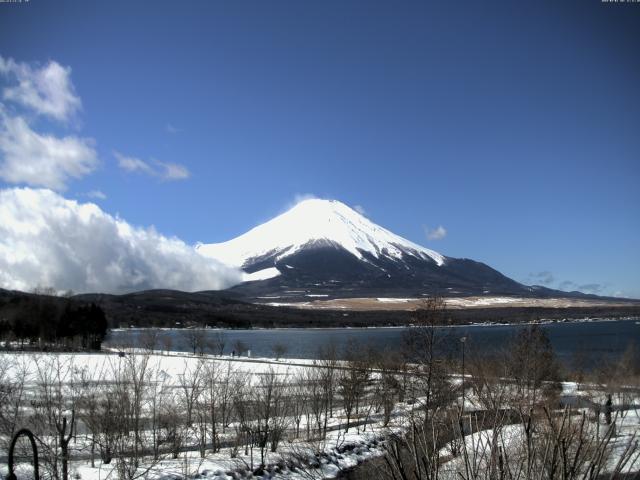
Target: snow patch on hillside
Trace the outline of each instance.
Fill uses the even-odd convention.
[[[268,279],[273,278],[281,274],[281,273],[278,269],[274,267],[264,269],[251,273],[243,273],[243,281],[247,282],[248,281],[253,281],[264,280]]]

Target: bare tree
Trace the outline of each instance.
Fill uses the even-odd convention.
[[[326,389],[326,378],[322,369],[312,366],[304,369],[306,393],[308,401],[308,415],[312,417],[317,431],[324,438],[326,435],[326,418],[329,408],[328,403],[328,395]],[[307,436],[309,440],[311,432],[309,430],[312,423],[307,417]]]
[[[507,361],[508,373],[509,377],[513,379],[518,393],[517,407],[522,411],[528,411],[537,406],[542,401],[549,400],[558,392],[559,366],[549,339],[545,331],[537,325],[532,325],[523,329],[510,343]]]
[[[204,364],[203,373],[203,391],[199,408],[200,424],[204,426],[204,435],[200,435],[204,442],[201,442],[201,456],[204,456],[204,444],[206,444],[207,432],[207,421],[210,429],[209,434],[212,445],[212,450],[215,454],[219,449],[219,431],[218,429],[222,422],[222,415],[220,406],[222,398],[219,394],[219,389],[223,372],[219,364],[213,361]]]
[[[275,452],[288,423],[288,406],[285,395],[287,380],[286,376],[281,378],[270,366],[268,371],[260,375],[258,383],[252,391],[252,400],[255,416],[255,424],[252,430],[259,446],[261,458],[261,467],[265,467],[267,448],[270,443],[270,451]]]
[[[233,348],[236,355],[240,356],[244,353],[245,353],[249,350],[249,346],[244,342],[240,340],[236,340],[233,344]]]
[[[149,400],[148,392],[150,381],[149,354],[136,355],[132,354],[125,357],[119,357],[117,363],[113,364],[114,394],[116,416],[113,420],[118,433],[115,437],[114,454],[116,461],[116,467],[119,477],[124,480],[133,480],[146,475],[154,466],[158,462],[154,461],[146,461],[143,468],[141,463],[143,448],[142,442],[143,414]]]
[[[8,443],[16,432],[18,427],[24,420],[25,384],[29,379],[29,370],[24,357],[0,355],[0,444],[5,451],[8,450]]]
[[[464,443],[463,455],[449,466],[443,477],[448,478],[454,477],[465,479],[508,479],[513,478],[578,480],[576,479],[627,478],[622,474],[627,466],[640,459],[637,440],[632,439],[618,450],[618,459],[613,458],[612,440],[614,428],[610,427],[602,438],[597,438],[592,432],[587,420],[586,413],[567,408],[553,413],[545,407],[541,407],[543,414],[531,417],[531,429],[537,433],[529,438],[524,431],[524,427],[506,429],[505,419],[497,415],[491,415],[494,420],[494,425],[491,429],[483,430]]]
[[[388,475],[392,478],[415,478],[433,480],[437,479],[440,471],[440,452],[452,427],[446,410],[455,397],[455,392],[450,383],[446,364],[441,357],[447,339],[442,336],[437,327],[443,323],[446,317],[445,301],[438,297],[425,299],[413,316],[413,325],[406,338],[408,359],[412,366],[409,372],[411,376],[409,396],[409,401],[418,407],[408,411],[406,435],[391,435],[387,447],[386,463]],[[462,418],[456,430],[462,435]]]
[[[387,427],[391,419],[391,415],[397,398],[399,397],[402,386],[402,382],[398,377],[403,375],[399,371],[399,365],[396,358],[387,355],[377,360],[376,365],[379,377],[375,385],[375,391],[374,395],[378,402],[378,407],[382,409],[383,413],[383,426]]]
[[[95,451],[95,446],[99,447],[101,460],[105,464],[110,464],[115,451],[118,437],[122,434],[121,428],[121,423],[118,419],[118,408],[117,394],[112,385],[98,385],[95,389],[90,389],[84,397],[82,401],[82,420],[92,434],[91,446],[92,466],[94,462],[93,456]]]
[[[193,367],[190,362],[185,360],[184,365],[183,373],[179,375],[179,384],[182,394],[182,405],[184,405],[186,414],[186,425],[191,428],[193,421],[193,414],[194,408],[204,388],[202,376],[203,366],[203,362],[197,362]]]
[[[487,411],[495,411],[506,406],[511,401],[513,390],[508,380],[509,370],[507,359],[503,355],[497,356],[477,355],[473,354],[467,368],[470,375],[469,383],[474,394],[481,406]]]
[[[308,404],[309,398],[307,384],[306,386],[307,377],[304,370],[300,370],[292,379],[292,383],[289,387],[289,401],[291,414],[295,425],[295,437],[300,438],[300,426],[302,419],[306,416],[308,424],[309,417],[308,415],[309,411]]]
[[[167,354],[171,351],[173,346],[173,342],[172,338],[170,334],[166,334],[161,337],[160,342],[164,350]]]
[[[227,362],[225,367],[222,369],[218,391],[218,398],[220,413],[222,432],[225,433],[227,428],[230,424],[236,392],[240,395],[244,394],[244,388],[249,382],[249,374],[236,370],[231,362]]]
[[[91,467],[95,468],[95,453],[96,447],[100,447],[105,439],[100,436],[109,429],[103,423],[105,417],[101,415],[101,402],[105,396],[105,386],[107,379],[105,368],[104,363],[98,371],[91,371],[84,369],[80,371],[79,385],[83,393],[79,396],[77,408],[77,417],[87,429],[86,437],[90,443]],[[91,434],[91,438],[89,440],[89,434]]]
[[[352,418],[359,413],[359,407],[367,385],[370,379],[371,371],[370,365],[367,360],[367,354],[365,350],[354,344],[347,345],[347,355],[348,359],[343,365],[339,372],[337,384],[339,393],[342,398],[343,406],[346,417],[346,424],[345,431],[348,432]]]
[[[601,390],[608,396],[616,400],[616,403],[624,407],[627,407],[633,404],[638,390],[637,386],[640,385],[640,355],[634,343],[629,343],[619,359],[608,361],[600,360],[599,374],[597,380]],[[626,414],[626,409],[622,408],[620,412],[620,418],[624,418]]]
[[[151,444],[153,453],[153,457],[156,461],[160,459],[160,447],[164,440],[162,433],[161,417],[166,408],[169,387],[167,384],[167,379],[168,375],[162,370],[159,364],[150,369],[148,391],[149,395],[148,406],[148,429],[151,436]]]
[[[141,347],[150,353],[153,353],[159,344],[159,336],[157,330],[153,329],[146,329],[139,333],[138,340]]]
[[[231,451],[231,457],[233,458],[237,455],[238,449],[243,445],[245,449],[245,456],[250,455],[251,469],[253,469],[253,457],[254,437],[256,428],[253,419],[251,402],[249,399],[249,386],[247,382],[237,384],[232,396],[233,414],[235,418],[234,426],[235,432],[235,441],[234,446]]]
[[[285,355],[288,350],[288,348],[285,344],[279,343],[277,343],[273,345],[272,349],[275,359],[278,360],[283,356]]]
[[[199,328],[191,328],[186,330],[186,336],[187,342],[194,355],[197,353],[203,355],[207,345],[206,338],[206,330]]]
[[[269,426],[269,440],[271,452],[275,452],[283,438],[285,433],[289,426],[291,421],[291,404],[289,400],[290,388],[290,381],[288,372],[269,379],[270,375],[265,377],[264,388],[274,388],[273,403],[273,414],[271,422]]]
[[[75,433],[75,425],[77,405],[79,400],[78,391],[74,386],[75,381],[73,357],[68,359],[57,355],[39,357],[36,361],[37,371],[36,383],[37,387],[37,400],[33,402],[34,414],[33,419],[35,432],[40,440],[43,462],[46,469],[53,479],[68,480],[69,444]]]
[[[220,331],[216,331],[212,339],[212,344],[214,352],[219,356],[222,356],[224,353],[224,349],[226,344],[226,340],[224,332]]]
[[[333,416],[334,402],[337,388],[337,384],[339,365],[337,351],[335,345],[331,344],[320,348],[318,352],[318,360],[314,361],[313,370],[309,371],[308,382],[310,389],[310,398],[313,403],[313,412],[319,433],[321,433],[323,440],[326,436],[329,418]],[[318,412],[318,408],[323,409]]]
[[[179,394],[175,392],[167,392],[164,400],[161,404],[158,419],[158,423],[162,434],[160,440],[160,444],[168,446],[169,451],[173,459],[177,459],[184,444],[186,433],[186,427],[184,419],[176,409],[176,405],[179,405],[181,400]]]

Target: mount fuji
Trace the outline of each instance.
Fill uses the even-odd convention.
[[[245,273],[244,282],[232,290],[255,299],[278,298],[293,300],[311,297],[336,298],[390,296],[418,297],[436,294],[447,296],[492,295],[546,296],[571,295],[539,287],[531,287],[518,283],[485,264],[473,260],[448,257],[403,238],[376,224],[345,204],[335,200],[309,199],[299,203],[288,211],[230,241],[214,244],[199,244],[195,247],[202,255],[242,269]]]

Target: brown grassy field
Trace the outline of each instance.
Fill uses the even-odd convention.
[[[637,306],[639,302],[626,300],[554,298],[493,297],[492,297],[476,297],[446,298],[445,302],[448,309],[456,310],[471,308],[529,308],[533,307],[544,308],[615,307]],[[420,298],[346,298],[344,299],[315,299],[303,302],[279,303],[267,303],[268,305],[283,306],[305,309],[362,311],[412,311],[419,307],[424,300]]]

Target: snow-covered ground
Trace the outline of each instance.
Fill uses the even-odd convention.
[[[204,477],[213,479],[264,478],[300,479],[305,478],[332,478],[340,472],[374,456],[382,455],[382,432],[394,427],[393,422],[383,429],[381,415],[368,411],[366,425],[352,425],[362,420],[362,415],[352,417],[350,431],[345,431],[346,416],[342,409],[336,407],[332,416],[327,422],[327,439],[310,441],[291,437],[282,441],[276,453],[267,452],[266,472],[252,476],[248,473],[260,465],[259,450],[247,451],[228,446],[215,453],[209,450],[204,458],[200,458],[195,427],[185,433],[184,446],[194,446],[174,459],[168,454],[162,455],[159,461],[152,461],[150,457],[139,466],[139,472],[149,479],[168,479],[190,477]],[[48,375],[52,368],[60,367],[65,373],[61,381],[69,386],[74,382],[97,382],[109,384],[126,361],[134,359],[136,354],[129,352],[123,357],[115,353],[109,354],[65,354],[0,353],[0,365],[4,365],[3,378],[9,379],[24,375],[27,404],[36,397],[37,386],[43,375]],[[247,384],[257,384],[262,375],[275,373],[279,377],[293,380],[302,369],[312,367],[313,361],[304,359],[280,361],[270,359],[227,357],[195,356],[184,353],[172,353],[167,355],[155,354],[149,356],[147,367],[150,381],[163,383],[160,392],[180,389],[182,376],[195,370],[201,362],[213,363],[220,369],[229,368],[243,376]],[[72,478],[93,480],[114,479],[118,477],[115,459],[109,464],[103,464],[96,453],[96,466],[92,467],[88,455],[91,443],[89,432],[77,434],[70,448]],[[226,434],[220,434],[219,441],[230,446],[235,436],[235,429],[230,424]],[[400,418],[406,405],[400,404],[396,408],[392,418]],[[300,432],[305,432],[309,417],[300,420]],[[148,431],[144,436],[150,441]],[[42,436],[47,443],[52,440]],[[6,474],[6,468],[0,472]]]
[[[232,426],[219,439],[225,446],[215,454],[208,450],[203,458],[199,456],[195,427],[186,433],[184,445],[189,447],[175,458],[165,453],[158,461],[146,460],[139,467],[140,473],[151,479],[205,478],[225,480],[243,478],[286,479],[333,478],[341,472],[373,457],[383,455],[385,439],[390,432],[402,433],[406,427],[407,414],[413,407],[403,403],[396,403],[388,426],[383,425],[382,414],[369,409],[365,418],[366,425],[353,426],[345,433],[345,411],[338,407],[327,422],[328,432],[325,440],[287,437],[283,440],[275,453],[268,452],[265,471],[252,474],[260,463],[258,450],[249,451],[231,446],[234,435]],[[314,367],[314,360],[278,360],[263,358],[251,358],[199,356],[173,352],[169,354],[153,354],[149,356],[148,368],[156,381],[161,381],[164,389],[179,389],[185,372],[193,372],[203,360],[221,369],[230,368],[245,375],[247,384],[256,384],[263,375],[274,374],[283,379],[294,379],[305,369]],[[0,353],[0,365],[7,366],[2,372],[5,378],[26,374],[26,387],[32,392],[26,398],[32,398],[40,375],[46,370],[49,361],[63,366],[76,377],[88,381],[109,383],[122,364],[133,357],[131,351],[123,357],[114,352],[110,354],[62,354]],[[629,442],[638,436],[640,429],[640,395],[636,393],[612,398],[614,406],[639,407],[628,409],[616,416],[616,433],[610,441],[607,468],[613,470]],[[72,459],[70,469],[75,480],[100,480],[117,478],[115,460],[107,466],[96,459],[96,466],[92,468],[87,453],[91,442],[88,433],[79,433],[71,446]],[[493,430],[488,429],[465,436],[466,449],[476,462],[486,462],[493,440]],[[513,458],[522,455],[523,429],[521,425],[505,425],[501,430],[499,439],[501,447]],[[606,396],[594,386],[579,385],[574,382],[564,382],[561,396],[583,398],[602,405]],[[441,450],[443,478],[454,478],[457,471],[462,468],[463,456],[454,457],[450,445]],[[468,386],[464,398],[464,411],[468,413],[482,409],[481,401]],[[589,420],[588,428],[594,435],[599,425],[599,433],[607,430],[602,416],[599,424],[593,418]],[[626,471],[640,471],[640,458],[625,466]],[[300,420],[300,432],[305,431],[309,418]],[[462,377],[451,378],[452,384],[461,385]],[[363,420],[363,412],[357,420]]]
[[[243,372],[256,376],[271,370],[280,375],[293,375],[301,368],[313,364],[313,360],[305,359],[288,359],[280,361],[268,358],[257,358],[222,356],[197,356],[182,352],[172,352],[168,354],[153,354],[149,356],[148,371],[158,373],[167,385],[177,385],[181,376],[186,372],[195,369],[198,363],[205,360],[225,368],[230,365],[234,371]],[[111,353],[69,353],[53,354],[24,352],[0,352],[0,363],[8,364],[7,375],[11,376],[26,373],[28,379],[27,384],[37,381],[38,369],[43,367],[45,361],[55,359],[61,365],[73,371],[77,374],[83,374],[84,379],[94,381],[111,381],[114,373],[125,360],[126,356],[121,358],[115,350]]]

